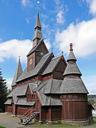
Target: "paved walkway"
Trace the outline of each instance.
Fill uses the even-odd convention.
[[[24,128],[24,126],[22,126],[22,125],[17,122],[19,122],[19,118],[15,117],[14,116],[7,113],[0,113],[0,125],[5,126],[7,128]]]

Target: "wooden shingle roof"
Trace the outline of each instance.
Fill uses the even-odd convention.
[[[16,84],[16,82],[18,78],[19,78],[23,71],[22,68],[20,60],[20,57],[19,60],[17,68],[15,74],[13,78],[12,85],[11,86],[17,85]]]
[[[74,93],[78,93],[81,94],[79,93],[83,94],[87,94],[88,92],[81,78],[77,77],[78,78],[73,78],[65,77],[61,85],[61,86],[60,90],[61,94],[67,94],[72,93],[70,94]]]
[[[76,63],[76,58],[73,52],[72,43],[70,46],[70,51],[69,56],[67,62],[67,66],[64,73],[64,79],[61,85],[60,92],[64,94],[74,93],[78,93],[87,94],[88,92],[81,78],[81,73]]]
[[[12,90],[10,94],[9,93],[8,98],[14,96],[24,96],[25,95],[27,90],[28,84],[22,86],[18,86]]]
[[[60,94],[60,88],[62,81],[63,80],[52,79],[47,80],[42,82],[41,83],[38,87],[38,91],[44,94]]]
[[[38,95],[41,102],[42,106],[62,106],[62,104],[60,100],[61,99],[54,98],[50,96],[45,95],[39,92]]]
[[[61,56],[57,57],[54,57],[50,62],[47,67],[42,74],[43,75],[50,73],[52,73],[59,62],[61,57]]]
[[[24,98],[19,98],[16,104],[17,105],[18,105],[31,106],[33,106],[35,103],[35,101],[32,101],[30,102],[26,100],[28,99]]]
[[[7,100],[4,104],[9,105],[13,104],[12,103],[12,98],[8,99]]]
[[[43,56],[39,62],[34,69],[28,72],[27,73],[27,68],[18,79],[17,82],[18,82],[24,79],[35,76],[41,73],[42,71],[43,73],[43,67],[47,64],[51,57],[52,58],[53,57],[53,53],[47,53],[47,54]]]
[[[71,62],[69,62],[68,61],[67,66],[63,75],[65,76],[66,75],[72,75],[73,74],[82,76],[80,75],[82,75],[76,63],[72,62],[74,63]]]
[[[74,51],[70,51],[67,61],[72,60],[76,61],[77,60],[73,52]]]

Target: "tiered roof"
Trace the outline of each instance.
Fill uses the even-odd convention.
[[[80,76],[81,76],[81,73],[76,63],[76,58],[73,52],[72,44],[70,44],[70,50],[69,57],[67,61],[67,66],[64,73],[64,79],[61,86],[61,93],[65,94],[74,93],[83,93],[87,94],[88,92]]]

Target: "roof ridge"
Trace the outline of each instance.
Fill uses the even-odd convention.
[[[46,56],[50,54],[50,55],[54,53],[53,52],[49,52],[47,53],[42,57]],[[42,59],[42,58],[41,57],[41,59]]]
[[[52,59],[52,60],[57,59],[63,57],[61,56],[54,56]]]
[[[46,84],[46,81],[42,81],[45,82],[43,85],[44,86],[38,87],[40,88],[36,90],[40,91]],[[39,86],[40,86],[40,85],[39,84]]]
[[[53,79],[50,79],[51,83],[50,91],[51,93],[53,83]]]

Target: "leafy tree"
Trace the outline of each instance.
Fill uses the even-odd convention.
[[[0,110],[1,112],[4,111],[5,106],[4,108],[4,102],[6,101],[7,95],[7,90],[6,81],[3,77],[1,71],[0,72]]]

